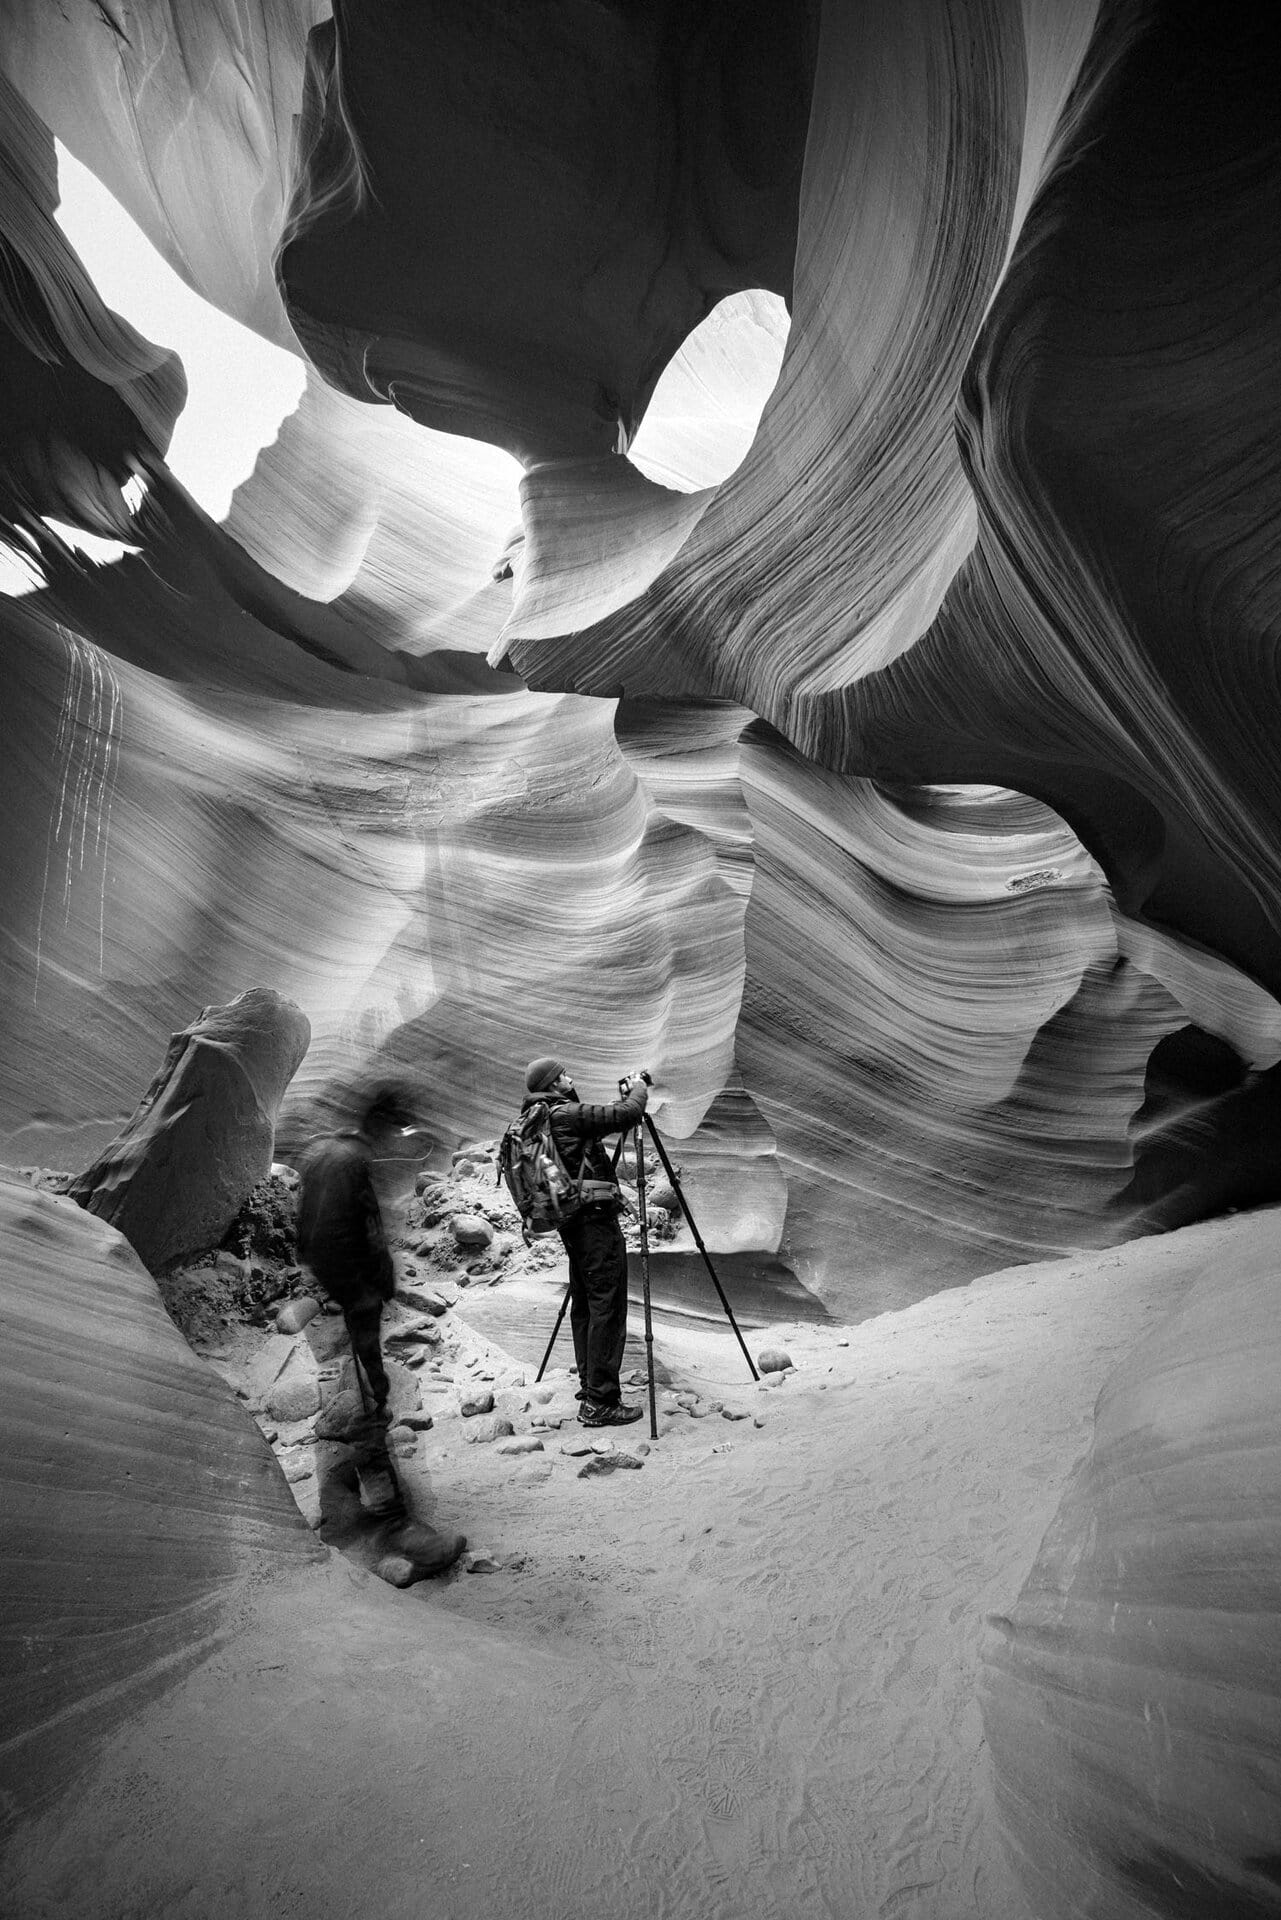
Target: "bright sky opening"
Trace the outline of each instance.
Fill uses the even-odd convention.
[[[273,442],[284,419],[296,409],[305,384],[305,362],[222,313],[186,286],[97,177],[58,142],[59,193],[58,224],[84,264],[105,304],[153,343],[178,351],[188,380],[188,399],[177,423],[167,457],[169,467],[214,521],[225,519],[235,488],[251,475],[259,450]],[[114,560],[129,549],[117,543],[51,521],[62,538],[99,562]],[[0,553],[0,593],[25,593],[43,584],[34,569],[15,556]]]
[[[179,352],[190,390],[167,456],[169,468],[215,521],[225,519],[234,490],[250,475],[259,451],[275,439],[282,421],[297,407],[306,380],[303,359],[256,335],[193,292],[161,256],[103,184],[59,143],[57,147],[60,200],[57,222],[81,258],[105,304],[128,321],[150,341]]]

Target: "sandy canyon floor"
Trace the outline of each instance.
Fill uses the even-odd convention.
[[[1243,1215],[1108,1251],[1008,1270],[854,1326],[795,1324],[749,1335],[750,1347],[786,1346],[796,1370],[756,1387],[725,1322],[658,1316],[663,1406],[682,1390],[750,1417],[667,1413],[641,1468],[580,1479],[569,1346],[565,1329],[550,1401],[528,1401],[517,1435],[544,1417],[543,1452],[516,1456],[468,1443],[444,1382],[422,1396],[442,1412],[402,1470],[420,1516],[464,1531],[483,1564],[397,1591],[344,1556],[242,1584],[215,1655],[110,1740],[77,1790],[22,1831],[7,1873],[14,1919],[319,1920],[482,1920],[834,1919],[1019,1920],[1027,1913],[996,1833],[975,1681],[985,1618],[1011,1608],[1074,1464],[1089,1444],[1094,1399],[1120,1355],[1178,1302],[1191,1282],[1272,1234],[1275,1214]],[[459,1375],[492,1370],[498,1382],[533,1371],[559,1302],[561,1274],[554,1267],[460,1298],[445,1322]],[[620,1431],[616,1444],[634,1453],[649,1423]],[[247,1360],[225,1349],[219,1363],[230,1380]]]

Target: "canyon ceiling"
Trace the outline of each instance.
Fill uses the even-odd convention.
[[[1279,127],[1262,29],[1189,7],[1040,0],[923,4],[344,4],[5,0],[3,44],[1,525],[43,571],[43,589],[1,602],[6,1159],[81,1167],[114,1135],[177,1029],[251,985],[296,999],[315,1035],[281,1122],[286,1145],[337,1090],[384,1067],[411,1081],[443,1148],[502,1127],[528,1055],[558,1047],[592,1089],[648,1059],[711,1245],[775,1253],[844,1313],[896,1303],[1009,1261],[1111,1240],[1279,1191],[1273,1137],[1281,1036],[1281,825],[1277,812]],[[55,137],[102,179],[192,288],[309,364],[304,397],[217,525],[163,463],[186,390],[179,358],[109,312],[58,226]],[[129,541],[133,555],[96,567],[58,542],[47,518]],[[519,517],[505,489],[459,435],[520,460]],[[743,395],[773,381],[758,422]]]

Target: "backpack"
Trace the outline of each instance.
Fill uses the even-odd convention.
[[[496,1185],[505,1181],[519,1214],[526,1241],[552,1233],[578,1212],[582,1203],[582,1187],[587,1155],[576,1185],[568,1175],[552,1134],[549,1107],[538,1101],[529,1107],[506,1130],[499,1144]]]

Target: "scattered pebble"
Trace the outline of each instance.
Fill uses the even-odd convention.
[[[336,1395],[323,1409],[316,1421],[315,1430],[317,1438],[340,1441],[356,1438],[363,1428],[367,1418],[359,1393],[349,1388]]]
[[[419,1411],[411,1411],[399,1416],[397,1424],[402,1425],[416,1432],[424,1432],[432,1429],[434,1424],[433,1415]]]
[[[487,1249],[494,1239],[494,1229],[486,1219],[478,1215],[457,1215],[451,1222],[451,1228],[455,1241],[463,1249]]]
[[[375,1572],[380,1578],[397,1588],[405,1588],[412,1584],[417,1576],[417,1570],[412,1560],[402,1555],[391,1554],[384,1557],[376,1564]]]
[[[759,1353],[757,1357],[757,1366],[762,1374],[780,1373],[792,1367],[793,1363],[790,1356],[784,1349],[768,1348]]]
[[[746,1411],[738,1408],[723,1406],[721,1410],[722,1417],[729,1421],[741,1421],[749,1417]]]
[[[397,1296],[407,1306],[437,1318],[441,1317],[448,1311],[448,1303],[441,1289],[422,1283],[409,1286],[400,1285]]]
[[[494,1407],[494,1395],[488,1388],[464,1392],[460,1400],[460,1413],[467,1418],[491,1413]]]
[[[534,1435],[515,1437],[506,1441],[497,1449],[499,1453],[505,1455],[515,1455],[530,1454],[544,1451],[543,1441]]]
[[[500,1415],[493,1414],[470,1421],[463,1431],[463,1439],[472,1444],[485,1444],[500,1438],[511,1437],[514,1433],[514,1427],[510,1420]]]
[[[266,1412],[273,1419],[280,1422],[296,1421],[310,1418],[319,1409],[320,1397],[318,1382],[312,1377],[275,1383],[266,1399]]]
[[[621,1469],[641,1469],[644,1463],[642,1459],[636,1455],[611,1449],[608,1453],[597,1454],[585,1462],[578,1472],[577,1478],[600,1477]]]
[[[311,1296],[303,1296],[288,1302],[280,1309],[275,1318],[275,1330],[282,1334],[294,1334],[300,1331],[321,1312],[319,1302]]]
[[[592,1453],[594,1449],[591,1442],[579,1438],[562,1442],[560,1449],[561,1454],[572,1458],[579,1457]]]

